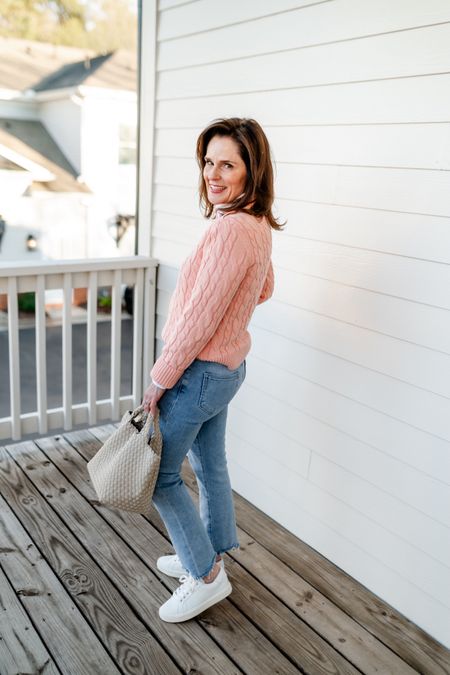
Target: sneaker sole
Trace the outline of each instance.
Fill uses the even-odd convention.
[[[169,617],[160,617],[163,621],[176,623],[186,621],[193,618],[215,604],[226,598],[232,591],[231,583],[227,579],[227,584],[213,596],[207,599],[198,607],[185,614]]]

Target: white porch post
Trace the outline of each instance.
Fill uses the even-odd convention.
[[[136,246],[136,254],[152,257],[152,207],[155,107],[157,11],[157,0],[139,0],[140,26],[138,64],[139,76],[139,110],[138,114],[139,124],[138,134],[139,144],[137,183],[137,203],[136,207],[138,230]],[[155,286],[156,276],[154,269],[145,275],[143,304],[144,312],[153,312],[144,322],[142,372],[142,389],[146,388],[149,381],[149,369],[154,361],[155,323]]]
[[[138,226],[137,249],[136,254],[146,256],[151,256],[151,220],[153,173],[154,130],[155,114],[156,53],[157,4],[157,0],[140,0],[140,24],[138,66],[139,107],[138,114],[138,150],[137,203],[136,207]]]

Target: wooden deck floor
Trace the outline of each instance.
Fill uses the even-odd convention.
[[[450,673],[450,653],[412,623],[237,494],[236,507],[241,548],[226,555],[226,568],[234,590],[230,596],[192,621],[167,625],[158,618],[158,608],[170,595],[179,582],[160,573],[156,567],[157,556],[173,552],[164,527],[155,509],[149,517],[112,511],[97,504],[85,465],[114,427],[106,426],[16,444],[0,449],[1,517],[0,561],[1,610],[0,675],[32,673],[78,675],[203,673],[221,675],[244,673],[259,675],[306,673],[325,675],[363,673],[403,675],[419,672],[428,675]],[[184,477],[196,499],[196,483],[187,462]]]

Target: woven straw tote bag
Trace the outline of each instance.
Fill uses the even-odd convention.
[[[102,504],[127,511],[142,513],[148,513],[159,470],[162,448],[162,437],[159,425],[159,409],[154,417],[149,413],[145,413],[142,405],[132,411],[127,411],[123,417],[120,425],[87,464],[88,471],[99,500]],[[153,421],[153,431],[149,440],[149,432]]]

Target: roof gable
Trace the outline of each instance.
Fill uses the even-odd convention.
[[[43,175],[53,175],[53,180],[39,181],[39,188],[55,191],[70,192],[90,192],[86,185],[77,182],[77,173],[43,125],[37,121],[8,119],[2,118],[0,122],[0,144],[11,150],[15,155],[20,156],[44,169]]]

